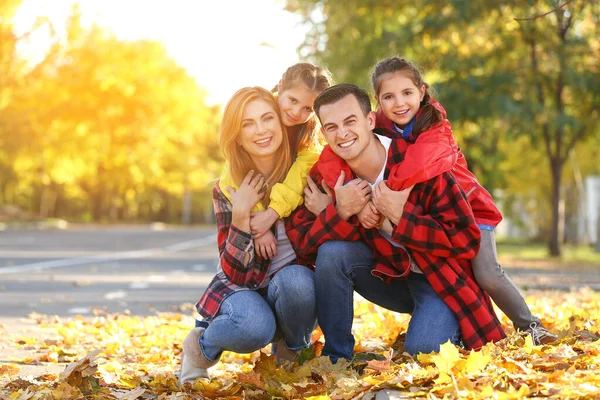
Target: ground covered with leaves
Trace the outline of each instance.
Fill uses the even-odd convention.
[[[552,345],[533,346],[529,336],[515,333],[509,321],[502,315],[508,338],[496,344],[489,344],[478,352],[463,351],[450,344],[443,345],[440,352],[412,357],[403,352],[403,336],[407,329],[408,317],[392,313],[357,299],[354,332],[357,340],[356,359],[351,362],[342,361],[332,366],[328,358],[318,357],[323,339],[318,330],[314,333],[315,345],[313,351],[301,353],[301,363],[288,363],[278,367],[267,349],[247,355],[225,353],[220,363],[211,370],[211,381],[200,379],[179,389],[177,385],[181,343],[194,323],[192,312],[142,317],[121,314],[113,315],[99,313],[96,317],[64,320],[54,317],[36,316],[39,326],[54,333],[53,339],[15,338],[10,346],[29,350],[36,356],[0,363],[0,399],[43,399],[199,399],[244,398],[261,399],[332,398],[339,399],[372,398],[377,391],[388,388],[399,391],[406,397],[439,399],[444,398],[489,399],[548,398],[571,399],[600,397],[600,294],[588,289],[575,292],[528,292],[527,300],[535,314],[540,315],[548,328],[560,336],[560,341]],[[63,373],[26,377],[19,373],[22,365],[41,363],[69,363]]]

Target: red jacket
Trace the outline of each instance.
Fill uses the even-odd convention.
[[[388,186],[394,190],[401,190],[417,183],[425,181],[446,171],[451,171],[454,175],[466,194],[478,224],[497,226],[502,219],[502,216],[489,192],[479,183],[474,175],[469,169],[464,155],[454,139],[450,123],[446,118],[446,112],[440,103],[431,98],[431,103],[441,112],[444,120],[415,136],[411,133],[407,140],[410,145],[405,156],[405,163],[399,164],[393,168],[388,179]],[[392,120],[391,122],[380,109],[376,113],[376,125],[379,133],[392,138],[400,136],[394,131]],[[419,118],[419,111],[415,117]]]
[[[355,216],[346,222],[339,216],[333,203],[316,217],[302,205],[291,215],[287,223],[288,236],[293,246],[306,263],[314,263],[320,245],[328,240],[364,240],[374,251],[372,274],[388,281],[394,278],[403,278],[410,274],[410,256],[421,269],[436,292],[455,313],[461,327],[461,333],[466,345],[471,348],[479,348],[489,341],[501,340],[505,335],[495,314],[489,298],[476,283],[471,271],[470,260],[475,257],[479,248],[480,232],[464,193],[451,173],[445,172],[426,181],[416,184],[409,197],[399,224],[395,228],[392,235],[393,240],[406,247],[396,247],[381,235],[378,229],[364,229],[358,222]],[[327,146],[309,174],[319,185],[323,179],[333,188],[342,169],[351,180],[354,176],[348,165]],[[403,160],[407,145],[404,140],[395,138],[392,142],[388,155],[385,176],[389,176],[391,169]]]

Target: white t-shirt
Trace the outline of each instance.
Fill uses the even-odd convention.
[[[384,180],[385,172],[386,167],[388,158],[389,150],[391,143],[392,139],[382,135],[374,134],[379,140],[384,147],[386,156],[383,167],[374,183],[370,184],[372,189],[380,182]],[[382,236],[388,240],[392,245],[405,249],[405,246],[399,243],[394,241],[391,236],[393,229],[392,223],[386,218],[381,225],[379,229]],[[423,273],[420,269],[414,262],[409,253],[410,261],[410,265],[411,271],[418,273]]]
[[[269,283],[272,276],[297,257],[295,252],[287,235],[283,220],[279,219],[277,222],[277,233],[276,237],[277,241],[277,254],[271,261],[265,280],[262,282],[261,287],[266,287]]]

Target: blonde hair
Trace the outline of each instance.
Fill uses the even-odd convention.
[[[220,148],[225,157],[229,171],[234,183],[239,186],[248,172],[253,169],[257,171],[257,167],[248,153],[236,141],[241,131],[241,123],[246,106],[250,103],[257,100],[264,101],[274,109],[282,129],[282,142],[274,156],[277,160],[275,169],[269,177],[265,177],[268,187],[267,192],[262,201],[265,205],[268,204],[270,191],[274,184],[284,180],[292,163],[292,157],[286,127],[281,123],[279,107],[272,94],[264,88],[258,87],[246,87],[237,91],[228,102],[224,109],[220,131]]]
[[[331,74],[328,70],[309,63],[297,63],[288,68],[283,75],[279,83],[274,89],[280,94],[293,87],[300,85],[304,85],[310,90],[319,93],[328,88],[334,83]],[[315,114],[308,121],[294,128],[295,137],[290,140],[293,158],[300,150],[310,148],[315,149],[319,149],[323,147],[325,143],[320,133],[320,123]]]

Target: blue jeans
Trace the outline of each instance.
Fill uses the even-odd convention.
[[[354,313],[353,304],[353,292],[357,292],[369,301],[396,312],[412,314],[406,335],[405,348],[411,355],[439,351],[440,345],[449,340],[456,345],[461,341],[461,333],[458,321],[454,313],[441,299],[422,274],[413,273],[405,280],[394,280],[388,284],[371,274],[373,259],[373,250],[363,242],[328,241],[319,248],[315,271],[318,321],[326,339],[323,351],[334,362],[341,358],[352,359],[355,341],[351,331]]]
[[[222,302],[217,316],[211,320],[199,340],[201,350],[208,361],[218,360],[224,350],[240,353],[250,353],[264,347],[276,338],[283,338],[287,347],[291,350],[298,350],[309,346],[311,342],[311,335],[316,323],[316,308],[314,274],[310,269],[299,265],[290,265],[277,272],[267,287],[258,291],[246,290],[237,292],[231,295]],[[201,326],[207,322],[200,322]]]

